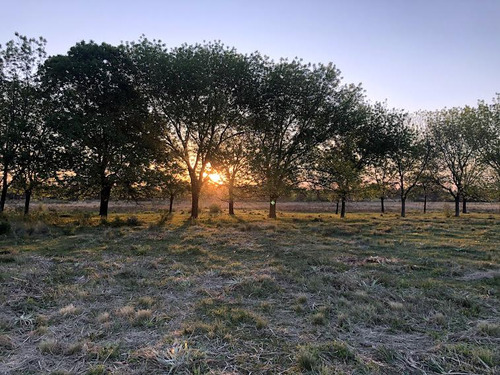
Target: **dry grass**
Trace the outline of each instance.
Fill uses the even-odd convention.
[[[381,374],[434,374],[453,373],[494,374],[499,372],[500,320],[498,310],[500,217],[490,214],[472,214],[448,219],[442,211],[427,216],[413,215],[403,220],[394,215],[352,214],[344,221],[329,214],[285,213],[276,221],[267,220],[263,211],[247,210],[234,217],[204,213],[197,222],[191,222],[186,214],[175,213],[159,225],[161,213],[137,213],[127,226],[127,216],[101,224],[97,218],[84,214],[38,213],[31,233],[28,225],[12,227],[25,229],[0,238],[0,374],[58,373],[85,374],[134,374],[151,373],[202,374],[236,373]]]
[[[70,304],[66,306],[58,310],[61,315],[73,315],[77,314],[80,310],[72,304]]]

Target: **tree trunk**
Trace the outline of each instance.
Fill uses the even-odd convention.
[[[341,211],[340,216],[341,218],[345,218],[346,210],[346,202],[345,197],[342,197],[341,200]]]
[[[171,214],[173,211],[173,204],[175,196],[174,194],[170,194],[169,201],[169,213]]]
[[[199,202],[201,191],[201,187],[202,183],[198,179],[195,172],[194,171],[190,171],[191,189],[191,214],[190,218],[193,219],[197,219],[199,215]]]
[[[380,196],[381,206],[381,213],[385,213],[385,209],[384,202],[385,198],[382,196],[381,198]]]
[[[466,214],[468,213],[467,210],[467,200],[464,196],[462,204],[462,213]]]
[[[0,212],[3,212],[4,210],[7,195],[8,185],[8,172],[6,167],[4,170],[2,181],[2,188],[0,202]]]
[[[457,195],[455,197],[455,217],[459,217],[460,215],[460,196],[457,192]]]
[[[401,217],[405,217],[406,215],[406,198],[402,197],[401,198]]]
[[[234,196],[232,184],[229,187],[229,204],[228,202],[229,208],[229,215],[235,215],[234,212]]]
[[[269,218],[276,219],[276,198],[272,197],[270,197],[269,214]]]
[[[425,214],[427,211],[427,194],[424,194],[424,202],[423,213]]]
[[[196,188],[192,190],[192,198],[191,217],[193,219],[197,219],[199,215],[199,197],[200,193],[199,189]]]
[[[337,200],[336,203],[336,207],[335,214],[337,215],[339,212],[339,200]]]
[[[24,215],[28,215],[29,211],[30,202],[32,193],[32,189],[31,188],[25,190],[25,202],[24,211]]]
[[[108,209],[111,190],[111,185],[105,185],[101,187],[100,200],[100,206],[99,215],[103,218],[107,218],[108,214]]]

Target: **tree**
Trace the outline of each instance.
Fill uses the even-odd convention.
[[[302,166],[308,161],[315,146],[329,138],[332,132],[351,120],[351,115],[358,103],[361,95],[360,86],[340,86],[340,72],[332,65],[309,66],[295,60],[291,62],[283,61],[276,64],[263,59],[259,74],[252,109],[252,123],[250,149],[250,164],[252,175],[264,193],[269,199],[269,218],[276,218],[276,202],[292,186],[297,183]]]
[[[147,180],[149,189],[145,189],[149,192],[150,197],[152,195],[169,199],[169,213],[173,213],[173,207],[174,199],[184,193],[190,190],[190,185],[184,173],[184,169],[176,162],[166,157],[160,162],[155,163],[154,167],[149,171]]]
[[[420,130],[415,127],[411,123],[407,113],[399,111],[393,111],[392,117],[393,121],[393,148],[389,150],[388,156],[393,166],[398,179],[398,185],[401,202],[401,217],[406,217],[406,201],[409,195],[417,185],[422,175],[426,169],[431,155],[431,145],[429,139]]]
[[[361,193],[363,180],[362,176],[367,167],[374,164],[375,160],[380,160],[386,151],[389,138],[386,133],[386,121],[381,121],[380,112],[383,108],[379,105],[371,106],[361,103],[350,116],[350,121],[346,122],[323,144],[319,148],[313,160],[313,165],[308,168],[314,184],[334,191],[341,203],[341,218],[345,217],[347,199]]]
[[[32,130],[36,123],[36,116],[38,101],[36,96],[38,83],[37,76],[38,69],[45,57],[45,47],[46,41],[41,37],[37,39],[24,36],[16,33],[16,39],[9,41],[3,50],[0,45],[0,160],[2,171],[2,188],[0,198],[0,212],[4,210],[8,187],[12,180],[8,177],[15,167],[21,148],[20,139],[26,139],[26,132]]]
[[[489,105],[481,101],[478,104],[477,114],[478,118],[478,125],[481,126],[484,136],[480,137],[483,160],[491,169],[500,182],[500,94],[497,94],[492,103]]]
[[[13,184],[23,192],[25,199],[24,213],[26,216],[29,212],[31,198],[34,191],[45,182],[55,178],[61,164],[60,159],[61,150],[60,139],[47,124],[45,120],[46,113],[49,108],[47,101],[43,97],[39,87],[31,97],[33,109],[29,120],[23,123],[19,130],[19,136],[18,141],[19,147],[12,179]]]
[[[435,179],[431,172],[432,168],[427,168],[422,174],[416,187],[416,189],[423,197],[424,201],[423,208],[423,214],[427,213],[427,205],[429,194],[432,194],[437,187],[436,186]],[[432,163],[432,156],[430,156],[429,162]]]
[[[99,216],[107,218],[110,195],[114,186],[128,187],[138,182],[153,160],[152,151],[156,145],[154,132],[149,119],[146,103],[137,88],[135,67],[124,48],[103,44],[80,42],[70,49],[67,55],[53,56],[46,61],[43,71],[43,81],[53,106],[52,114],[48,120],[64,141],[65,158],[67,171],[64,175],[64,180],[71,185],[76,186],[82,194],[91,195],[99,192],[100,198]]]
[[[387,197],[393,189],[395,174],[394,168],[391,167],[391,162],[389,158],[385,155],[375,158],[371,168],[370,174],[374,179],[374,183],[376,190],[377,196],[380,200],[381,206],[381,214],[385,213],[385,201]]]
[[[370,175],[374,180],[377,194],[381,204],[381,213],[385,213],[385,200],[389,192],[393,191],[395,183],[396,173],[393,163],[389,155],[397,149],[397,136],[395,136],[395,131],[396,125],[400,119],[401,113],[393,109],[388,109],[386,103],[381,103],[377,102],[369,108],[366,124],[361,127],[361,133],[364,137],[366,146],[364,147],[369,150],[370,160],[368,163]]]
[[[341,204],[340,217],[344,219],[346,212],[346,201],[360,190],[362,180],[361,175],[365,164],[362,156],[356,152],[354,143],[349,141],[345,141],[341,143],[337,141],[334,145],[321,149],[317,154],[315,164],[312,170],[314,184],[325,189],[333,191],[339,199]]]
[[[222,144],[226,143],[238,133],[237,129],[245,117],[246,106],[242,97],[251,83],[250,59],[219,43],[210,43],[202,45],[185,45],[169,50],[159,41],[151,42],[144,38],[138,43],[132,43],[128,48],[141,72],[141,82],[143,91],[147,97],[158,124],[162,128],[166,151],[184,167],[190,179],[192,200],[191,217],[197,219],[201,188],[208,179],[207,168],[210,162],[219,151]]]
[[[187,181],[178,177],[177,175],[173,174],[167,174],[160,185],[162,189],[168,197],[169,201],[169,213],[173,213],[173,207],[174,199],[182,194],[187,191],[189,191],[189,185]]]
[[[211,163],[211,167],[217,171],[221,179],[222,184],[226,186],[227,188],[228,207],[229,215],[234,215],[234,204],[237,186],[244,172],[248,172],[248,154],[246,142],[248,141],[244,135],[240,135],[231,140],[231,142],[223,145],[219,151],[210,162]]]
[[[450,193],[455,201],[455,216],[460,216],[460,199],[466,197],[468,191],[479,179],[483,171],[481,156],[481,139],[484,135],[482,130],[477,121],[477,111],[470,107],[446,109],[429,114],[428,118],[429,128],[433,139],[433,143],[439,160],[436,164],[438,168],[435,172],[436,183]]]

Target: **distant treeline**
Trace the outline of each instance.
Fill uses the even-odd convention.
[[[244,55],[217,42],[168,48],[160,41],[145,39],[116,46],[91,42],[79,42],[64,55],[45,57],[46,40],[18,35],[0,48],[0,163],[2,183],[0,210],[4,209],[9,190],[24,197],[27,215],[32,194],[52,190],[64,197],[100,197],[100,216],[107,217],[109,198],[165,197],[171,200],[189,190],[192,199],[191,216],[197,218],[201,190],[211,180],[225,188],[230,214],[234,214],[234,202],[241,194],[268,197],[270,217],[275,218],[277,202],[295,189],[303,189],[320,198],[340,202],[340,215],[345,216],[347,199],[380,198],[382,212],[385,198],[397,194],[401,201],[401,215],[405,217],[405,201],[412,196],[426,197],[446,192],[455,200],[455,215],[459,215],[461,201],[465,212],[467,200],[498,200],[500,187],[500,94],[489,103],[478,102],[477,106],[411,114],[403,110],[389,108],[383,103],[372,103],[367,100],[361,86],[343,83],[338,69],[332,64],[310,65],[296,59],[273,61],[259,53]]]

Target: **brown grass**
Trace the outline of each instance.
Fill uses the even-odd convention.
[[[141,374],[145,373],[210,374],[228,373],[390,374],[457,373],[496,374],[499,370],[500,320],[498,310],[500,217],[488,214],[472,214],[459,218],[446,218],[443,212],[426,216],[414,214],[403,220],[394,215],[352,214],[344,221],[329,214],[285,213],[276,221],[266,220],[264,211],[250,210],[231,218],[222,213],[215,217],[204,212],[198,222],[189,221],[187,214],[175,214],[159,227],[157,213],[137,213],[138,226],[101,226],[96,218],[71,215],[47,218],[47,231],[21,237],[14,234],[2,237],[0,248],[7,260],[0,263],[0,373]]]

